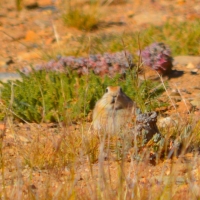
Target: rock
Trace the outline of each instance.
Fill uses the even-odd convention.
[[[193,75],[197,75],[198,73],[198,69],[197,68],[192,70],[189,72]]]
[[[187,64],[189,65],[186,66],[186,68],[190,69],[194,69],[195,67],[191,62]]]
[[[162,140],[162,137],[160,133],[156,124],[157,120],[157,114],[154,110],[154,112],[149,112],[141,114],[138,114],[136,118],[136,128],[137,134],[143,137],[143,139],[146,143],[150,140],[155,136],[154,141],[155,142],[159,142],[157,141]],[[146,134],[143,134],[144,133]]]
[[[184,65],[189,65],[189,63],[195,66],[198,66],[200,63],[200,56],[191,56],[184,55],[180,56],[175,56],[173,61],[173,65],[177,65],[178,64],[182,65],[186,66]]]
[[[172,89],[171,94],[170,92],[170,96],[180,96],[180,94],[177,89]]]
[[[38,2],[35,0],[25,0],[23,3],[26,8],[29,9],[33,9],[38,8]]]
[[[21,80],[21,78],[20,74],[16,73],[0,73],[0,81],[5,82],[6,82],[10,80]]]

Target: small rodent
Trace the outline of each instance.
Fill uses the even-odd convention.
[[[123,92],[121,87],[119,86],[109,86],[108,88],[107,86],[105,93],[100,100],[98,100],[93,111],[93,126],[94,130],[98,130],[105,131],[111,133],[115,133],[121,130],[122,126],[126,123],[130,121],[132,116],[133,116],[135,108],[135,103]]]

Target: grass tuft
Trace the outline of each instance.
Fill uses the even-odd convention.
[[[86,8],[81,6],[75,5],[72,6],[70,2],[69,2],[67,7],[67,11],[63,14],[63,20],[66,25],[70,27],[74,27],[80,30],[88,31],[92,31],[98,28],[98,25],[100,21],[99,16],[99,6],[95,4],[91,4],[87,7]]]

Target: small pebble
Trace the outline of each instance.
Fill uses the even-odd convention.
[[[177,89],[172,89],[170,95],[173,96],[180,96],[180,95]]]
[[[189,64],[185,67],[189,69],[194,69],[196,67],[191,63],[187,63]]]
[[[193,75],[196,75],[198,73],[198,69],[197,68],[192,70],[189,72]]]

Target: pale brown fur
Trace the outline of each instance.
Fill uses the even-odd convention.
[[[126,123],[128,123],[133,115],[135,106],[134,102],[123,92],[120,86],[110,86],[106,88],[106,92],[100,100],[98,100],[93,111],[93,128],[96,130],[107,131],[105,132],[115,133],[121,130],[122,126]]]

